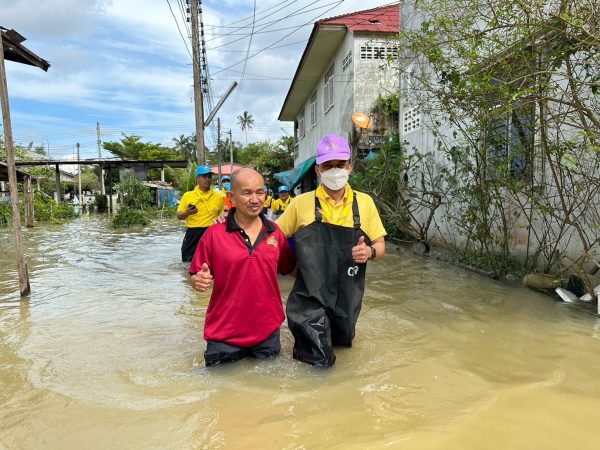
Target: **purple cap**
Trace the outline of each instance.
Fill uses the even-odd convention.
[[[316,164],[321,164],[327,161],[334,160],[349,160],[351,156],[351,151],[347,141],[343,137],[336,135],[330,134],[324,136],[317,145],[316,160]]]

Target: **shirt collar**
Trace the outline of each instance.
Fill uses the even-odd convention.
[[[334,201],[324,188],[322,184],[320,184],[316,191],[317,196],[324,200],[333,205]],[[346,182],[344,195],[342,199],[342,203],[346,203],[348,200],[352,201],[353,197],[353,191],[348,182],[347,184]]]
[[[194,190],[198,196],[203,197],[208,197],[214,193],[214,191],[211,186],[208,191],[204,192],[205,191],[200,190],[199,186],[196,185]]]
[[[229,232],[240,231],[241,227],[238,224],[234,219],[234,214],[237,208],[232,208],[229,212],[226,219],[226,231]],[[262,211],[259,216],[262,222],[263,226],[267,233],[271,233],[275,231],[275,227],[272,222],[266,219]]]

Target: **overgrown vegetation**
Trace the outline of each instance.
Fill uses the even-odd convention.
[[[149,215],[148,210],[153,206],[153,199],[150,189],[143,185],[131,172],[124,176],[122,181],[117,186],[117,190],[122,202],[122,206],[114,217],[112,223],[114,228],[126,228],[138,225],[144,226],[149,223]]]
[[[397,190],[405,197],[402,205],[419,240],[438,241],[475,264],[500,276],[515,269],[515,249],[522,251],[523,271],[530,272],[577,273],[590,286],[588,269],[599,266],[600,174],[600,16],[597,2],[591,0],[522,2],[507,0],[454,1],[430,0],[417,4],[411,28],[402,34],[400,65],[404,81],[403,102],[422,116],[421,128],[430,138],[408,143],[400,176],[406,177],[409,188]]]
[[[115,215],[113,219],[112,224],[114,228],[128,228],[136,226],[144,226],[149,224],[150,220],[148,216],[146,211],[136,209],[126,206],[122,206]]]
[[[34,220],[38,222],[43,221],[61,222],[67,219],[78,217],[71,204],[56,203],[53,199],[37,192],[34,196]],[[6,201],[0,204],[0,224],[4,225],[12,223],[12,205]],[[24,223],[25,211],[24,202],[22,197],[19,202],[19,209],[21,219]]]

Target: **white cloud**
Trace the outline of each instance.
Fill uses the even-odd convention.
[[[24,45],[52,64],[47,73],[32,67],[9,63],[7,67],[15,140],[22,136],[38,136],[52,147],[69,149],[81,128],[92,132],[97,121],[103,125],[106,140],[119,140],[121,132],[142,135],[145,140],[170,145],[172,136],[192,133],[194,122],[191,58],[179,31],[187,39],[189,24],[183,19],[178,0],[170,0],[172,13],[166,0],[12,0],[2,7],[2,26],[15,29],[28,39]],[[208,62],[211,78],[212,105],[216,104],[233,80],[241,83],[219,112],[225,131],[232,128],[234,139],[244,143],[245,137],[237,124],[237,117],[246,109],[255,119],[255,127],[248,134],[250,140],[274,140],[283,134],[282,127],[291,133],[291,124],[278,122],[277,117],[315,20],[377,6],[355,0],[342,2],[332,11],[332,0],[265,0],[257,1],[256,24],[250,54],[266,49],[247,61],[244,80],[240,82],[244,64],[238,64],[227,71],[220,70],[245,59],[248,45],[253,3],[246,0],[203,1],[203,19]],[[206,132],[208,145],[215,141],[215,131],[213,127]],[[88,138],[90,153],[93,147],[93,138]]]

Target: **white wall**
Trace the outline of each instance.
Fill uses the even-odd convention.
[[[358,111],[368,115],[376,103],[379,94],[387,95],[398,91],[398,79],[392,69],[382,70],[383,60],[360,60],[360,47],[367,44],[386,45],[381,36],[374,38],[367,35],[356,35],[349,31],[338,48],[332,60],[326,66],[325,72],[322,73],[316,86],[318,115],[316,125],[312,126],[310,122],[310,98],[314,91],[308,93],[304,106],[305,118],[305,136],[298,141],[298,157],[295,161],[296,166],[315,155],[317,143],[326,134],[338,134],[352,142],[354,125],[351,119],[353,113]],[[334,106],[324,112],[324,77],[332,62],[334,66]],[[343,66],[344,58],[352,51],[352,62],[344,71]]]

